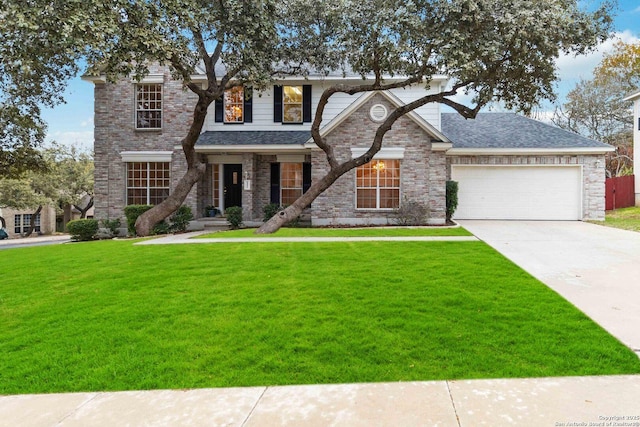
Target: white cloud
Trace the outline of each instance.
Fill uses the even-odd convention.
[[[621,33],[615,33],[613,37],[600,44],[596,50],[586,55],[577,56],[569,55],[561,55],[556,62],[558,69],[558,75],[561,83],[575,83],[581,78],[588,79],[592,78],[594,68],[599,64],[602,59],[604,54],[613,50],[614,45],[619,41],[627,43],[640,41],[631,31],[626,30]]]
[[[55,131],[47,135],[46,140],[49,144],[54,141],[59,144],[69,146],[75,146],[80,149],[85,150],[93,150],[94,134],[93,128],[91,130],[83,131]]]
[[[640,6],[638,6],[638,7],[632,10],[632,13],[640,13]]]

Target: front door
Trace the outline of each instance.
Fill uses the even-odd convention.
[[[234,206],[242,207],[242,164],[224,164],[223,183],[224,205],[225,209]]]

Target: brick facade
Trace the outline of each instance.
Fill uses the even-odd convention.
[[[400,199],[419,202],[427,206],[430,210],[429,222],[435,224],[443,224],[445,220],[445,202],[446,160],[443,153],[431,151],[431,140],[426,132],[411,119],[405,116],[399,119],[390,131],[384,137],[383,148],[404,147],[404,156],[400,163]],[[316,225],[358,225],[395,224],[396,215],[393,211],[356,209],[355,193],[356,189],[355,170],[345,174],[313,202],[311,211],[312,223]],[[394,107],[383,97],[377,94],[362,105],[337,127],[326,136],[327,143],[333,146],[338,161],[346,161],[352,157],[351,148],[366,148],[372,143],[379,124],[373,121],[368,114],[374,104],[383,104],[390,112]],[[315,149],[312,153],[312,179],[319,179],[328,166],[324,152]],[[385,159],[382,153],[378,158]]]

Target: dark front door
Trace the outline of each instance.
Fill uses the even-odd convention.
[[[242,206],[242,164],[224,164],[223,182],[224,188],[224,205],[225,209],[234,206]]]

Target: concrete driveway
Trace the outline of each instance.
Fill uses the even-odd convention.
[[[640,356],[640,233],[626,231],[583,222],[543,221],[476,221],[467,220],[458,222],[465,228],[561,295],[633,350]]]

